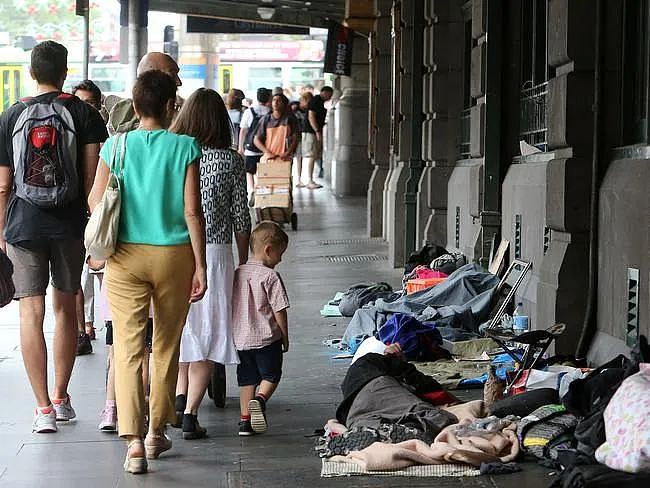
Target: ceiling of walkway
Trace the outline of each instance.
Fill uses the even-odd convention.
[[[262,22],[286,25],[318,27],[326,27],[328,20],[342,21],[345,14],[345,0],[313,0],[309,1],[297,0],[149,0],[149,6],[151,10],[171,12],[226,19]],[[272,11],[272,17],[263,19],[268,16]]]

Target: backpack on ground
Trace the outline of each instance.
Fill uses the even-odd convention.
[[[77,142],[74,122],[71,114],[66,105],[74,96],[62,93],[51,102],[40,102],[34,98],[27,98],[20,101],[25,107],[16,122],[12,136],[14,169],[15,173],[15,192],[18,197],[34,205],[41,207],[60,207],[78,198],[80,186],[80,177],[77,165]]]
[[[254,142],[254,138],[257,132],[257,129],[260,121],[263,116],[255,112],[253,108],[249,108],[253,116],[253,119],[249,127],[245,137],[244,144],[244,149],[254,152],[259,152],[259,149],[255,146]]]

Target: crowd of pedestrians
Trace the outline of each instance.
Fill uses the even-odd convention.
[[[99,424],[100,431],[116,431],[128,442],[124,468],[129,473],[145,473],[149,460],[172,448],[167,425],[181,427],[184,439],[199,439],[208,432],[198,421],[199,408],[216,364],[237,364],[237,380],[240,390],[239,436],[258,434],[267,431],[266,404],[281,381],[283,354],[289,350],[287,291],[275,268],[289,245],[288,235],[274,222],[262,222],[252,229],[248,200],[259,159],[298,160],[307,159],[307,188],[319,188],[313,179],[314,162],[320,157],[325,108],[333,90],[325,86],[317,96],[305,91],[294,108],[281,90],[258,89],[255,104],[245,109],[243,92],[231,89],[225,99],[212,89],[199,88],[185,102],[177,95],[179,67],[169,55],[150,52],[141,60],[131,98],[103,97],[98,87],[88,79],[73,88],[71,95],[62,91],[67,72],[67,48],[53,41],[44,41],[32,49],[30,73],[36,82],[36,92],[0,115],[0,247],[14,263],[15,298],[19,301],[21,348],[26,372],[36,400],[32,430],[36,433],[57,432],[60,423],[77,417],[68,390],[76,354],[92,353],[91,340],[95,338],[95,279],[100,283],[99,304],[109,346],[105,401]],[[83,235],[88,217],[101,200],[112,173],[121,182],[121,206],[116,250],[105,262],[85,253]],[[51,281],[55,319],[54,356],[55,381],[51,391],[47,378],[47,350],[43,332],[46,292]]]

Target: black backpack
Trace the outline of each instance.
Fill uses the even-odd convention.
[[[255,152],[259,152],[259,149],[255,146],[254,142],[254,138],[257,132],[258,126],[260,121],[263,116],[255,112],[253,108],[249,108],[253,116],[253,119],[249,128],[246,134],[244,142],[244,149]]]
[[[0,248],[0,307],[3,307],[10,303],[14,297],[15,291],[13,280],[13,273],[14,269],[11,261],[5,253]]]

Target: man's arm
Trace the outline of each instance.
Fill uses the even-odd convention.
[[[86,198],[89,196],[92,189],[98,165],[100,145],[99,143],[94,143],[90,144],[83,145],[83,160],[84,182],[84,186]]]
[[[238,146],[238,151],[243,157],[244,153],[244,142],[249,129],[247,128],[249,127],[240,127],[239,139]]]
[[[263,153],[266,158],[271,159],[275,157],[275,154],[271,153],[265,145],[265,144],[257,134],[254,138],[254,143],[257,148]]]
[[[321,129],[318,125],[318,124],[315,111],[311,110],[309,110],[308,115],[308,119],[309,123],[313,130],[315,134],[317,139],[320,141],[322,137],[322,134]]]
[[[6,211],[8,200],[11,194],[13,186],[13,170],[11,166],[4,166],[0,166],[0,247],[2,251],[6,251],[6,243],[4,239],[4,233],[6,222]]]

